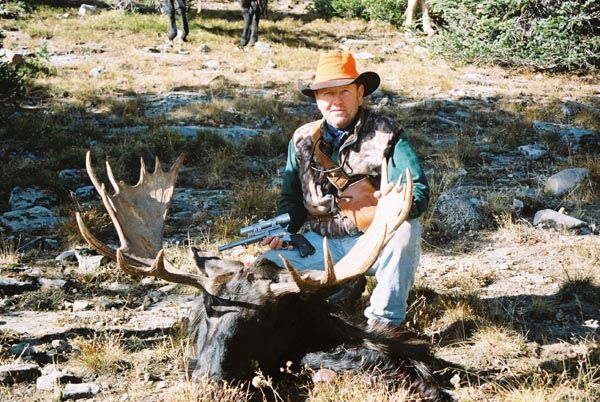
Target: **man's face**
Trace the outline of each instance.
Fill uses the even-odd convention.
[[[364,85],[349,84],[344,86],[320,89],[315,91],[315,96],[317,105],[323,116],[329,124],[337,128],[345,128],[354,120],[359,108],[363,103]]]

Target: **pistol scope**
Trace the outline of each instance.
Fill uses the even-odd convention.
[[[256,223],[246,227],[240,229],[240,234],[245,235],[254,233],[279,225],[283,227],[287,226],[291,219],[289,214],[286,213],[267,220],[260,220]]]

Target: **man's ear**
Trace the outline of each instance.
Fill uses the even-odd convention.
[[[365,90],[364,84],[358,84],[358,93],[360,104],[361,105],[362,105],[364,98],[364,88]]]

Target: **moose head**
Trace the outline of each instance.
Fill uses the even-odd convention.
[[[191,329],[196,339],[196,355],[193,376],[227,380],[248,380],[260,369],[265,374],[276,374],[285,362],[307,362],[314,366],[336,358],[341,351],[327,352],[341,345],[369,345],[382,340],[332,314],[325,299],[343,285],[365,274],[377,259],[381,251],[409,215],[412,197],[412,181],[409,170],[406,174],[406,185],[401,187],[401,177],[395,185],[388,182],[386,163],[382,163],[381,193],[373,222],[347,255],[334,264],[325,239],[324,244],[323,271],[298,271],[284,258],[285,271],[266,260],[261,260],[251,267],[244,267],[240,262],[224,260],[212,254],[191,248],[196,268],[194,273],[181,271],[165,258],[162,242],[165,220],[174,190],[176,178],[184,159],[181,155],[167,171],[163,171],[157,157],[154,172],[149,174],[142,159],[139,183],[133,186],[115,180],[110,165],[106,163],[107,176],[115,192],[111,195],[93,172],[89,151],[85,160],[88,174],[112,220],[120,241],[120,247],[115,250],[92,236],[78,212],[77,220],[80,231],[86,241],[102,254],[116,261],[119,268],[134,276],[150,276],[200,289],[201,296],[192,314]],[[358,364],[351,355],[346,362],[355,368],[373,368],[387,358],[391,347],[387,344],[385,352],[378,352],[370,359],[363,356]],[[398,375],[398,366],[393,373]]]

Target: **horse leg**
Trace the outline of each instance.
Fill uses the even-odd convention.
[[[405,13],[405,25],[404,23],[405,28],[410,29],[412,28],[414,16],[416,10],[417,2],[420,0],[408,0],[407,7]]]
[[[187,19],[186,10],[185,0],[177,0],[177,9],[180,14],[181,21],[182,25],[182,33],[181,31],[180,39],[185,42],[188,34],[189,32],[189,28]]]
[[[240,0],[239,2],[242,10],[243,20],[243,28],[240,40],[239,46],[242,47],[246,46],[248,44],[250,37],[250,26],[252,19],[252,4],[251,6],[252,1],[248,0]]]
[[[421,0],[422,14],[423,27],[423,31],[429,35],[433,35],[434,31],[432,27],[429,15],[429,7],[428,0]]]
[[[176,24],[175,13],[174,0],[165,0],[165,6],[169,20],[169,25],[170,25],[168,33],[168,38],[169,40],[173,40],[177,35],[177,29]]]
[[[249,44],[252,46],[257,42],[258,38],[258,27],[261,15],[261,11],[259,10],[259,6],[258,1],[253,0],[251,3],[252,16],[251,23],[251,28],[250,39]]]

